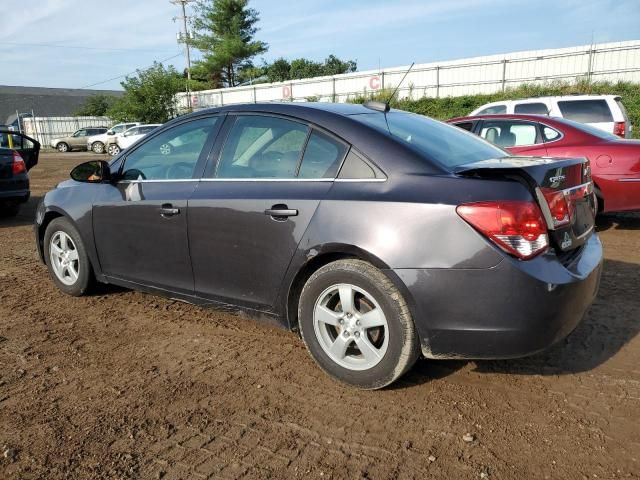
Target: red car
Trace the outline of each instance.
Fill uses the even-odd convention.
[[[488,115],[453,118],[447,122],[476,134],[514,154],[559,157],[585,157],[590,160],[592,173],[599,202],[599,212],[606,212],[640,210],[640,140],[623,139],[594,127],[569,120],[539,115],[517,115]]]

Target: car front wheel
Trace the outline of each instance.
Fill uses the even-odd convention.
[[[350,259],[336,261],[324,266],[311,275],[301,293],[298,311],[299,324],[303,339],[314,360],[328,374],[341,382],[364,389],[378,389],[391,384],[407,371],[415,362],[419,354],[419,345],[412,318],[405,300],[390,279],[372,265],[361,260]]]
[[[78,296],[84,295],[89,289],[93,283],[93,274],[87,254],[81,238],[77,230],[68,219],[61,217],[53,220],[47,227],[44,238],[45,260],[51,276],[54,282],[58,288],[69,295]]]

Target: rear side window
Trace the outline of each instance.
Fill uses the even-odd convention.
[[[589,123],[612,122],[613,118],[607,102],[604,100],[585,100],[559,101],[558,105],[563,117],[572,120],[582,123]]]
[[[456,123],[452,124],[455,125],[457,127],[467,131],[471,131],[473,127],[473,122],[461,122],[460,123]]]
[[[338,167],[346,152],[347,148],[345,145],[322,133],[314,131],[309,138],[300,169],[298,178],[335,178]]]
[[[496,105],[494,106],[488,107],[478,112],[476,115],[501,114],[507,113],[506,112],[506,106],[504,105]]]
[[[514,109],[514,113],[519,114],[533,114],[548,115],[548,110],[547,106],[543,103],[521,103],[516,105]]]

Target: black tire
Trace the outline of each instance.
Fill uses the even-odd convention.
[[[104,147],[104,143],[103,143],[99,141],[94,141],[91,147],[91,149],[92,151],[97,154],[101,154],[105,153]]]
[[[78,231],[68,219],[63,217],[59,217],[50,222],[46,229],[44,239],[44,251],[45,261],[52,279],[58,288],[66,294],[74,296],[81,296],[89,292],[95,281],[93,270],[87,255],[85,247]],[[52,236],[59,231],[66,233],[72,240],[75,245],[78,255],[78,278],[72,285],[68,285],[62,282],[55,273],[51,264],[50,245]]]
[[[65,153],[70,151],[72,149],[70,149],[68,144],[64,142],[61,142],[56,145],[56,149],[61,153]]]
[[[0,204],[0,217],[14,217],[18,215],[20,208],[20,203],[6,203],[4,204]]]
[[[594,190],[595,192],[597,203],[597,214],[602,214],[604,209],[604,198],[601,190],[600,190],[598,186],[595,186]]]
[[[316,363],[329,375],[341,382],[362,389],[380,389],[394,382],[412,367],[420,353],[419,343],[412,318],[407,304],[402,295],[389,278],[371,264],[357,259],[347,259],[333,262],[322,267],[312,274],[306,283],[301,293],[298,310],[299,325],[303,340]],[[320,295],[333,285],[346,283],[353,285],[364,290],[372,295],[378,303],[387,319],[388,327],[388,347],[382,359],[374,366],[366,370],[353,370],[342,366],[332,360],[322,347],[314,330],[313,311]]]

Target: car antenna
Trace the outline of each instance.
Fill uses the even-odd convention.
[[[390,109],[390,102],[393,98],[403,83],[405,79],[408,74],[412,69],[416,62],[412,62],[412,63],[392,93],[385,102],[375,101],[369,101],[364,103],[363,106],[370,109],[382,112],[386,114]]]

